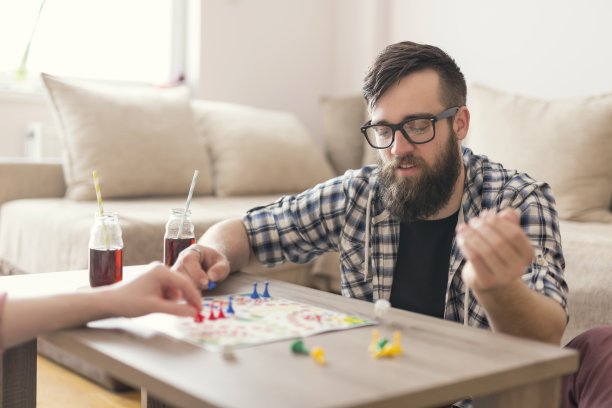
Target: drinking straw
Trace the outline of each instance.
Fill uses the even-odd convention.
[[[199,171],[195,169],[191,184],[182,219],[178,229],[176,238],[178,239],[182,230],[183,226],[192,198],[195,187],[196,180],[199,173]]]
[[[103,218],[104,214],[102,199],[99,182],[98,178],[98,174],[95,169],[92,174],[93,178],[94,184],[98,205],[99,213],[102,221],[102,225],[103,229],[106,248],[108,251],[110,246],[110,241],[108,232]]]

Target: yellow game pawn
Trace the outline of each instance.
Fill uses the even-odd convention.
[[[371,343],[368,348],[368,350],[370,354],[375,355],[378,351],[378,345],[380,334],[378,330],[374,329],[372,332],[372,339]]]
[[[399,355],[403,354],[403,349],[401,345],[401,333],[398,331],[393,332],[394,340],[392,347],[391,345],[391,351],[393,354],[391,355]]]
[[[313,347],[310,353],[311,358],[320,365],[322,365],[326,364],[325,355],[324,349],[321,347]]]
[[[386,339],[380,339],[378,343],[374,353],[371,354],[376,358],[387,357],[392,357],[397,356],[403,354],[403,350],[401,346],[400,337],[400,332],[396,331],[394,334],[394,343],[392,344],[387,342]]]

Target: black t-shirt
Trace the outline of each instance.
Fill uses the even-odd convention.
[[[400,240],[394,273],[390,301],[392,306],[406,310],[441,318],[444,318],[445,296],[448,279],[450,254],[458,215],[458,211],[445,219],[427,221],[420,220],[410,223],[401,223],[400,232]]]

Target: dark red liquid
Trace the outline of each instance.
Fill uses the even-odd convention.
[[[122,280],[122,249],[110,250],[106,250],[90,249],[89,262],[89,267],[90,285],[93,287],[108,285]]]
[[[180,252],[195,243],[195,238],[185,238],[181,239],[165,238],[164,251],[164,257],[163,255],[164,264],[170,267],[174,264]]]

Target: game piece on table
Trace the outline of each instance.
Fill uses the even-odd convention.
[[[269,288],[268,290],[269,282],[267,281],[265,281],[265,285],[263,294],[262,295],[263,298],[269,298],[271,297],[269,293]]]
[[[310,353],[305,347],[303,340],[299,339],[297,340],[296,340],[291,344],[291,348],[292,352],[296,354],[300,354],[309,355]]]
[[[216,282],[210,281],[210,280],[208,281],[207,290],[211,290],[216,288],[217,286]]]
[[[398,350],[395,346],[390,343],[387,343],[381,350],[374,355],[375,358],[386,357],[392,357],[397,356],[402,354],[401,350]]]
[[[230,295],[228,297],[228,305],[226,309],[226,313],[229,315],[234,315],[235,313],[234,309],[233,308],[233,297],[234,296]]]
[[[399,331],[395,331],[393,334],[394,337],[394,341],[391,347],[393,355],[399,355],[403,354],[403,349],[401,345],[401,335]]]
[[[222,305],[222,301],[219,301],[218,307],[219,309],[217,316],[218,319],[224,319],[226,317],[223,312]]]
[[[383,337],[379,339],[376,345],[376,350],[379,351],[383,349],[388,343],[388,339]]]
[[[253,299],[257,299],[261,297],[260,296],[257,291],[257,282],[253,282],[253,291],[251,295],[249,296]]]
[[[198,311],[195,317],[194,318],[194,322],[199,323],[203,323],[204,321],[204,316]]]
[[[210,307],[209,320],[216,320],[216,316],[214,314],[214,302],[211,302]]]
[[[374,309],[374,313],[377,318],[380,319],[384,318],[391,306],[390,302],[388,300],[382,299],[378,299],[375,303]]]
[[[392,357],[397,356],[403,354],[403,352],[400,341],[400,334],[397,330],[394,334],[394,342],[390,343],[386,338],[382,338],[377,342],[375,352],[371,354],[376,358],[387,357]]]
[[[377,346],[380,335],[380,333],[377,329],[373,329],[375,330],[372,330],[372,339],[370,345],[368,346],[368,350],[373,356],[377,351]]]
[[[311,358],[320,365],[324,365],[326,362],[324,349],[321,347],[315,347],[311,350],[310,354]]]

